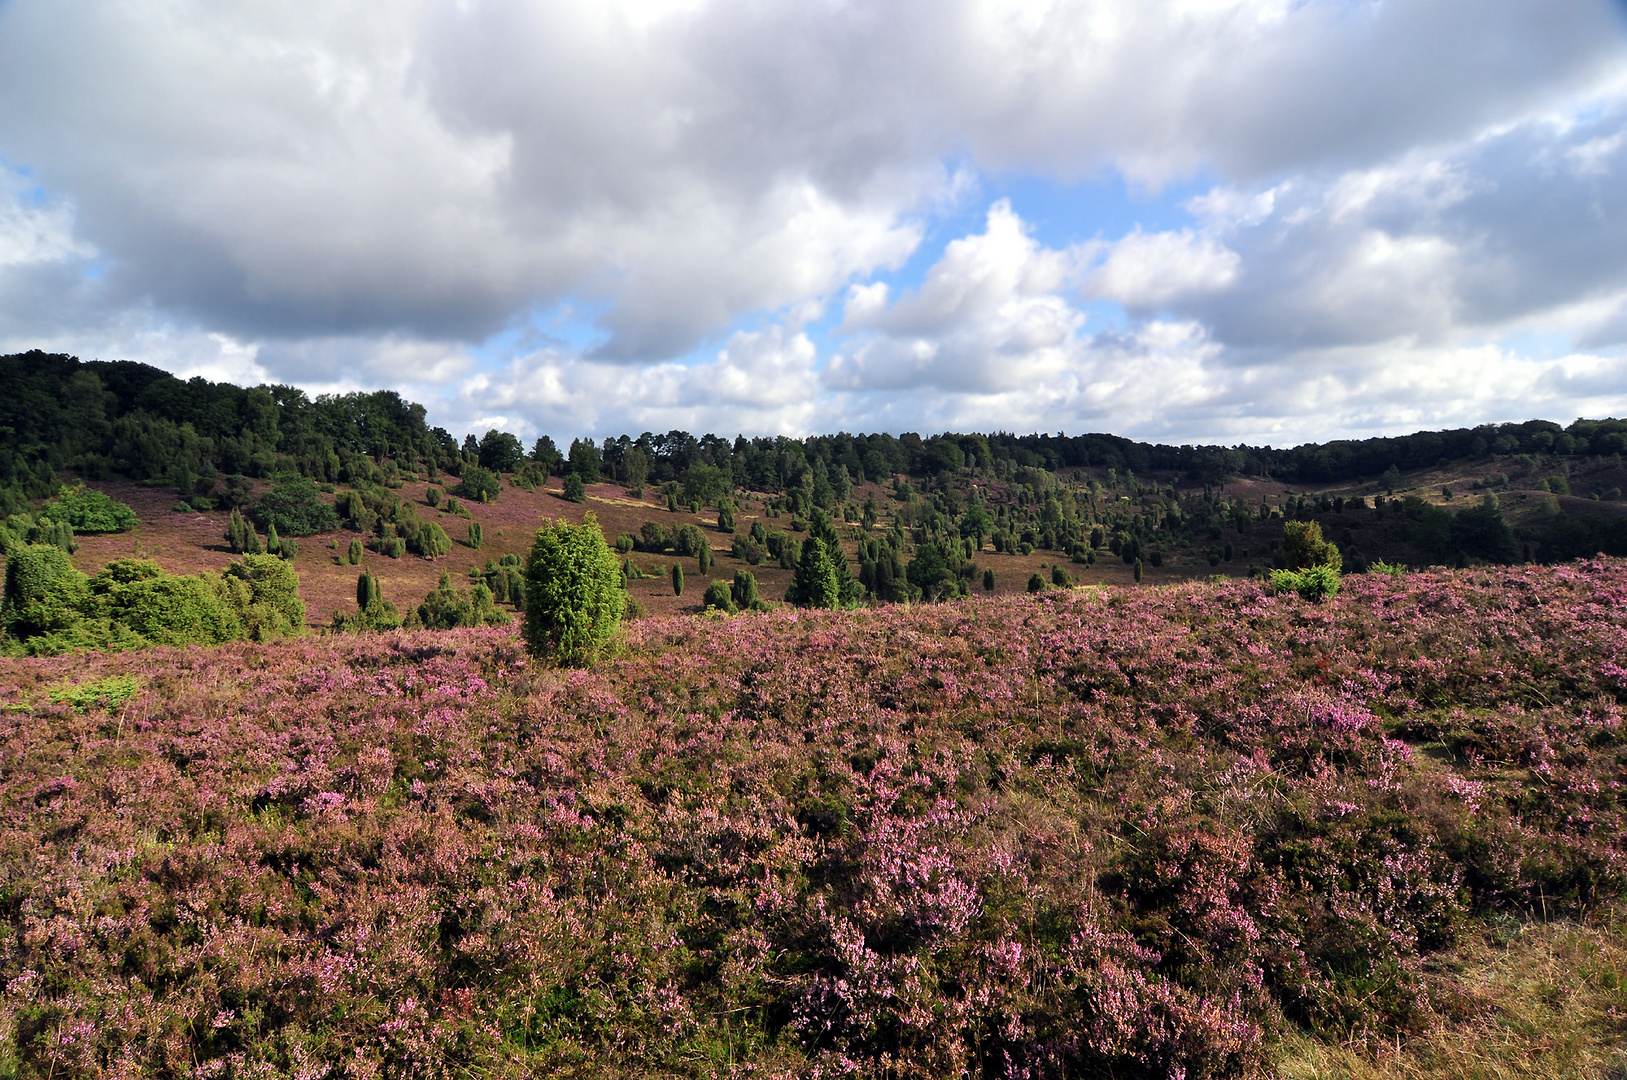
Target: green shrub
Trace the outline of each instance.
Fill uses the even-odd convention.
[[[1298,570],[1275,570],[1271,576],[1271,584],[1276,590],[1284,592],[1295,592],[1308,601],[1318,602],[1336,595],[1340,587],[1340,572],[1336,567],[1325,563]]]
[[[426,504],[432,508],[438,507],[441,501],[442,493],[440,489],[431,485],[426,491],[425,498]]]
[[[229,583],[235,582],[247,590],[246,603],[239,606],[245,636],[257,642],[273,637],[292,636],[302,633],[306,608],[299,595],[300,581],[292,565],[282,559],[267,555],[246,555],[225,568],[223,578]]]
[[[298,543],[292,538],[281,539],[277,552],[278,556],[286,561],[291,561],[296,557],[298,549]]]
[[[477,465],[469,465],[464,468],[459,484],[451,489],[452,493],[468,499],[484,503],[497,501],[501,490],[501,479],[496,473]]]
[[[394,605],[384,600],[377,579],[365,570],[358,578],[356,594],[357,612],[348,615],[335,611],[331,629],[340,632],[366,632],[393,629],[402,625],[402,619]]]
[[[112,710],[124,705],[139,692],[143,684],[141,679],[132,675],[116,675],[75,685],[64,685],[51,688],[47,691],[49,700],[57,704],[69,704],[82,711],[97,708]]]
[[[449,573],[443,572],[435,590],[428,594],[416,610],[415,625],[428,629],[448,629],[486,625],[501,625],[509,622],[510,616],[495,605],[491,591],[483,584],[477,584],[468,590],[458,590],[452,585]]]
[[[996,583],[994,571],[990,568],[984,570],[982,581],[984,590],[992,592],[995,588]]]
[[[798,606],[818,608],[836,608],[840,602],[840,584],[834,563],[821,540],[811,537],[801,544],[800,557],[792,583],[786,594],[785,600]]]
[[[1393,564],[1379,559],[1368,566],[1369,572],[1383,574],[1398,580],[1403,579],[1410,570],[1405,564]]]
[[[727,533],[733,533],[735,526],[734,509],[732,503],[725,500],[719,510],[718,519],[718,530]]]
[[[733,600],[729,583],[720,580],[710,582],[703,596],[703,607],[709,610],[713,609],[732,614],[738,610]]]
[[[58,521],[66,521],[79,534],[103,534],[127,531],[136,527],[140,523],[130,507],[109,497],[105,493],[80,485],[61,487],[57,496],[42,507],[42,513]]]
[[[591,662],[612,646],[618,633],[626,601],[619,568],[599,529],[596,516],[589,512],[579,526],[560,521],[538,530],[526,565],[525,584],[526,605],[524,635],[529,649],[535,655],[552,657],[562,664],[579,665]]]
[[[363,559],[364,547],[362,540],[359,538],[353,538],[350,542],[347,551],[347,562],[351,565],[360,565]]]
[[[423,524],[416,536],[413,546],[417,553],[433,559],[448,554],[452,549],[452,542],[442,527],[436,521]]]
[[[15,547],[7,558],[4,597],[0,604],[0,627],[8,637],[19,640],[70,628],[84,616],[93,612],[89,578],[74,568],[67,553],[53,544],[27,544]]]
[[[194,577],[163,574],[118,588],[110,593],[108,609],[112,617],[148,641],[166,645],[218,644],[244,637],[245,627],[231,592],[200,576]],[[276,560],[274,556],[248,556]]]
[[[737,570],[734,576],[730,591],[732,602],[736,608],[742,610],[755,609],[759,607],[758,584],[753,574],[745,570]]]
[[[274,526],[280,534],[290,536],[307,536],[339,528],[339,517],[335,509],[323,500],[317,485],[312,481],[302,477],[279,482],[256,502],[253,513],[255,520],[268,529]]]
[[[670,576],[674,594],[681,597],[684,587],[684,573],[681,565],[675,563],[672,567]]]
[[[566,500],[577,503],[584,503],[586,499],[585,485],[580,477],[574,473],[570,473],[563,480],[563,496]]]
[[[1029,577],[1027,584],[1027,591],[1032,594],[1042,592],[1046,587],[1046,583],[1043,577],[1037,571]]]
[[[469,547],[476,550],[481,549],[483,542],[483,529],[481,523],[477,521],[471,521],[468,525],[468,538],[467,542]]]
[[[1342,557],[1337,547],[1323,538],[1319,522],[1311,521],[1288,521],[1284,523],[1283,538],[1283,557],[1287,570],[1299,570],[1315,566],[1331,566],[1336,575],[1342,565]]]
[[[615,545],[615,549],[618,554],[625,555],[633,551],[637,542],[631,534],[623,533],[618,535]]]
[[[1054,564],[1051,569],[1051,581],[1053,585],[1062,588],[1071,588],[1074,583],[1070,575],[1058,564]]]

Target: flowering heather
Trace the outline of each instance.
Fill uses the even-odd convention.
[[[633,624],[621,658],[581,672],[530,662],[511,627],[0,662],[0,1068],[25,1076],[365,1077],[507,1075],[1215,1077],[1267,1068],[1273,1036],[1294,1026],[1343,1037],[1417,1030],[1475,1005],[1428,962],[1477,918],[1580,912],[1618,897],[1625,879],[1627,564],[1606,561],[1555,568],[1357,577],[1319,605],[1245,583],[1001,597],[912,609],[652,619]]]

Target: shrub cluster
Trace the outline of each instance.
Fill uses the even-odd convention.
[[[297,575],[287,561],[271,555],[246,555],[218,574],[176,575],[163,573],[156,563],[136,559],[114,560],[91,578],[74,568],[66,553],[54,545],[30,544],[15,550],[7,557],[4,600],[0,604],[0,627],[7,650],[47,656],[80,649],[126,649],[152,645],[218,644],[244,638],[259,641],[301,633],[304,616]]]

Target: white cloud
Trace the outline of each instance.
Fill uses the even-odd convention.
[[[944,423],[1183,432],[1333,430],[1304,419],[1328,409],[1366,425],[1353,393],[1398,408],[1413,363],[1433,393],[1493,409],[1467,373],[1489,362],[1536,402],[1597,401],[1611,361],[1590,351],[1623,340],[1627,188],[1617,183],[1624,143],[1623,34],[1609,3],[1449,0],[1354,4],[1339,0],[631,0],[546,5],[519,0],[289,0],[273,5],[14,0],[0,8],[0,160],[31,175],[0,193],[0,340],[329,389],[388,383],[414,391],[453,425],[503,416],[520,431],[594,424],[779,429]],[[877,278],[908,263],[941,219],[969,205],[981,176],[1095,177],[1107,171],[1149,187],[1202,174],[1218,182],[1185,204],[1193,221],[1041,241],[1009,204],[995,203],[980,234],[953,239],[915,287]],[[1483,343],[1526,323],[1578,339],[1573,375]],[[592,313],[596,343],[580,350],[513,329],[561,305]],[[833,356],[821,357],[814,311],[841,303]],[[1129,311],[1111,333],[1088,321],[1079,295]],[[510,334],[516,359],[486,355]]]
[[[1093,296],[1115,300],[1132,309],[1155,307],[1181,296],[1220,291],[1237,279],[1240,257],[1213,237],[1195,234],[1191,229],[1147,234],[1138,229],[1118,241],[1099,247],[1105,254],[1090,277],[1086,290]]]

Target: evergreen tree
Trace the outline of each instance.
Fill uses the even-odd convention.
[[[268,528],[265,547],[267,554],[280,554],[281,542],[277,531],[275,522],[273,520]]]
[[[347,554],[348,561],[350,565],[360,565],[364,552],[364,546],[361,538],[353,538],[349,544]]]
[[[718,521],[718,527],[721,532],[732,533],[735,527],[733,504],[725,500],[719,510]]]
[[[478,550],[482,547],[483,539],[483,529],[481,523],[477,521],[471,521],[468,525],[468,546],[472,549]]]
[[[995,575],[992,567],[984,570],[983,579],[983,587],[985,591],[992,592],[995,588]]]
[[[742,610],[754,609],[759,604],[758,585],[754,575],[747,570],[736,570],[731,588],[731,597],[736,607]]]
[[[671,578],[673,591],[676,596],[682,596],[684,585],[684,574],[681,564],[674,563],[671,570]]]
[[[801,545],[801,557],[791,585],[786,594],[787,601],[802,607],[835,608],[841,603],[841,588],[836,568],[823,541],[816,537],[811,537]]]
[[[1133,569],[1134,573],[1134,579],[1137,584],[1141,583],[1143,579],[1143,565],[1141,559],[1136,559]]]
[[[227,531],[225,537],[233,554],[241,554],[249,550],[248,536],[250,529],[239,511],[234,508],[229,515]]]
[[[358,608],[365,611],[369,607],[377,603],[381,598],[381,593],[376,579],[370,572],[364,571],[359,575],[357,583],[356,600]]]

